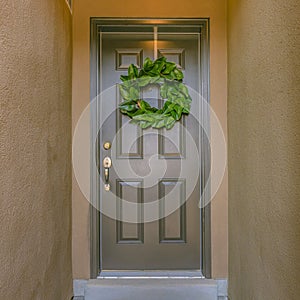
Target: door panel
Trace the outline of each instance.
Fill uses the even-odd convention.
[[[139,27],[138,32],[127,32],[123,27],[101,33],[99,57],[100,65],[99,84],[103,92],[109,90],[110,98],[102,101],[100,110],[101,118],[105,120],[101,128],[99,143],[101,160],[106,156],[111,157],[112,161],[109,177],[111,188],[109,192],[105,191],[101,183],[100,195],[101,207],[110,207],[111,211],[115,210],[118,221],[105,215],[101,215],[101,266],[103,270],[189,270],[200,269],[200,210],[198,206],[200,198],[200,184],[197,178],[191,193],[187,193],[193,181],[189,174],[191,163],[199,167],[200,161],[196,159],[187,139],[187,133],[199,149],[200,132],[197,117],[199,113],[199,103],[193,100],[192,107],[193,115],[186,116],[170,130],[156,130],[152,129],[142,130],[136,125],[129,124],[129,118],[121,114],[117,108],[122,99],[116,84],[120,82],[120,75],[126,75],[128,64],[133,63],[139,68],[146,57],[166,56],[168,60],[176,62],[185,74],[184,83],[199,92],[200,76],[199,70],[200,62],[200,46],[199,31],[191,34],[177,33],[175,29],[165,31],[162,25],[158,32],[158,38],[156,46],[149,26],[143,33]],[[159,99],[159,89],[155,85],[144,89],[141,96],[152,104],[158,107],[163,106],[163,101]],[[154,208],[158,217],[150,222],[148,216],[152,213],[147,208],[147,204],[152,204],[161,199]],[[131,206],[130,214],[136,217],[137,223],[127,222],[127,211],[125,206],[131,204],[145,204]],[[103,150],[102,144],[107,141],[112,142],[112,149]],[[166,217],[165,212],[170,210],[170,205],[179,207]],[[100,165],[102,179],[104,175],[102,165]],[[124,200],[118,202],[117,198]]]
[[[137,208],[136,213],[137,219],[140,219],[141,221],[140,223],[128,223],[120,221],[117,221],[116,233],[117,237],[116,242],[117,244],[128,243],[132,244],[136,243],[141,244],[144,242],[144,224],[142,223],[142,218],[143,212]],[[143,199],[142,180],[136,181],[125,181],[117,180],[116,187],[116,191],[117,189],[116,195],[121,199],[137,203],[143,203]],[[120,202],[117,208],[118,219],[122,219],[122,202]]]
[[[160,214],[161,214],[159,222],[159,239],[160,243],[187,243],[186,234],[187,234],[186,221],[187,216],[186,215],[185,192],[185,180],[175,179],[162,179],[159,183],[159,198],[161,199],[160,204]],[[180,208],[171,214],[165,217],[164,218],[167,204],[166,199],[168,194],[171,190],[175,191],[175,197],[173,197],[172,202],[177,204],[175,205]]]

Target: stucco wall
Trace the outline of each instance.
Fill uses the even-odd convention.
[[[229,0],[228,15],[229,51],[229,189],[229,292],[232,300],[279,300],[283,299],[294,300],[299,299],[300,291],[299,281],[300,275],[300,138],[300,23],[299,19],[300,5],[299,0],[276,1],[266,0]]]
[[[0,102],[0,199],[0,241],[0,299],[11,300],[21,299],[68,300],[72,295],[71,244],[71,45],[71,16],[64,0],[22,1],[14,1],[0,0]]]
[[[210,24],[211,86],[211,103],[221,122],[225,135],[227,131],[227,60],[226,29],[226,1],[222,0],[211,1],[207,0],[186,0],[142,1],[134,0],[125,2],[121,0],[110,1],[92,0],[78,0],[74,2],[73,34],[73,48],[74,52],[73,61],[73,128],[75,127],[80,115],[89,102],[90,76],[90,56],[90,45],[89,41],[90,31],[90,17],[117,17],[124,18],[128,17],[173,18],[200,18],[210,17]],[[89,219],[89,203],[81,193],[75,180],[73,181],[73,273],[75,278],[89,278],[90,274]],[[213,276],[222,278],[227,277],[227,174],[225,176],[220,189],[212,203],[212,270]]]

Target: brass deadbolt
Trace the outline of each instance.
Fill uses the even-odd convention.
[[[105,142],[103,145],[103,146],[105,150],[109,150],[111,147],[111,143],[109,142]]]

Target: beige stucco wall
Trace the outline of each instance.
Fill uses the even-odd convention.
[[[0,0],[0,108],[0,224],[0,299],[11,300],[22,299],[69,300],[72,295],[71,244],[71,70],[71,15],[63,0],[24,1],[14,1]]]
[[[90,46],[89,42],[90,28],[90,17],[117,17],[124,18],[129,17],[184,18],[210,17],[211,77],[211,103],[221,122],[225,135],[227,130],[227,72],[226,17],[226,1],[222,0],[211,1],[207,0],[190,0],[184,1],[178,0],[142,1],[134,0],[125,2],[120,0],[111,1],[91,0],[75,0],[73,26],[74,26],[73,43],[74,54],[73,63],[73,127],[74,129],[83,110],[89,102],[90,74],[89,66],[90,62],[89,58]],[[90,274],[89,237],[89,204],[81,193],[75,180],[73,180],[73,268],[74,278],[89,278]],[[226,174],[218,193],[212,203],[212,268],[214,277],[227,277],[227,177]]]
[[[232,300],[277,300],[282,299],[295,300],[299,299],[300,291],[299,281],[300,275],[300,138],[300,22],[299,16],[300,8],[300,0],[273,1],[249,0],[229,0],[228,30],[229,34],[229,131],[229,269],[229,292]]]

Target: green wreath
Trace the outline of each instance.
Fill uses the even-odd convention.
[[[182,82],[184,76],[181,70],[178,69],[175,63],[167,61],[165,57],[161,57],[154,61],[153,61],[148,58],[145,59],[142,70],[138,71],[137,67],[132,64],[128,67],[128,76],[121,75],[120,79],[124,82],[118,86],[122,97],[125,100],[119,105],[120,113],[127,115],[132,119],[131,122],[136,124],[145,129],[149,127],[156,128],[163,128],[170,129],[174,126],[175,122],[180,120],[183,114],[189,114],[192,99],[189,94],[188,89]],[[141,90],[146,87],[153,84],[160,85],[160,96],[165,102],[162,108],[160,109],[153,107],[147,102],[140,98]]]

